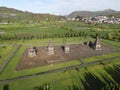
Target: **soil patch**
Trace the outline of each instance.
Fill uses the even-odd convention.
[[[37,49],[37,56],[33,57],[28,57],[27,52],[27,48],[26,50],[23,55],[23,56],[17,65],[16,68],[17,71],[25,69],[32,68],[45,65],[52,64],[65,61],[76,60],[74,59],[80,60],[80,58],[83,58],[95,56],[106,54],[108,54],[118,51],[114,49],[109,46],[103,45],[102,46],[102,50],[98,51],[94,50],[94,49],[89,47],[89,46],[82,44],[71,44],[73,45],[69,45],[70,49],[70,53],[66,54],[65,54],[63,49],[62,46],[54,46],[55,48],[55,54],[50,56],[51,55],[48,55],[47,51],[47,47],[44,46],[40,47],[36,47]]]

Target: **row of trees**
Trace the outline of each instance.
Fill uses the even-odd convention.
[[[120,41],[120,31],[118,32],[113,32],[107,33],[101,34],[103,33],[98,33],[98,37],[105,39],[117,41]],[[94,38],[95,38],[95,35],[90,35]]]
[[[118,31],[120,30],[108,33],[106,38],[110,40],[115,40],[119,41],[120,39],[120,31]]]
[[[33,38],[39,39],[52,38],[61,38],[74,37],[85,37],[85,38],[89,35],[87,33],[83,31],[84,32],[78,31],[80,32],[77,32],[73,31],[75,32],[71,31],[66,31],[68,32],[63,32],[57,33],[53,32],[49,33],[41,33],[37,34],[27,33],[13,34],[1,34],[0,37],[1,40],[21,40],[21,39],[26,40],[35,39]]]

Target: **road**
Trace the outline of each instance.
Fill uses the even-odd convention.
[[[3,84],[13,82],[18,80],[22,80],[35,77],[38,76],[47,74],[59,72],[69,70],[77,68],[81,68],[90,66],[95,65],[107,63],[111,63],[110,62],[115,60],[120,59],[120,56],[115,56],[117,57],[114,57],[107,59],[100,60],[91,62],[84,63],[72,66],[61,68],[48,71],[36,73],[28,75],[18,77],[4,80],[0,80],[0,84]]]

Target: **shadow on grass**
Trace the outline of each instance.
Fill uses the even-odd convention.
[[[116,82],[116,83],[120,84],[120,69],[116,66],[118,65],[114,65],[114,68],[108,67],[110,68],[105,68],[105,69],[110,76],[111,74],[111,76]]]
[[[112,79],[110,78],[106,75],[101,74],[102,77],[106,83],[106,86],[102,88],[105,90],[120,90],[120,87],[118,83],[117,84],[114,80],[110,80]]]
[[[80,88],[73,83],[72,89],[73,88],[72,90],[80,90]]]
[[[85,75],[85,81],[81,80],[83,84],[85,90],[101,90],[105,85],[105,83],[101,81],[98,77],[94,75],[89,72],[87,73],[85,73],[84,77]]]
[[[4,85],[3,90],[9,90],[9,85],[7,84],[8,85]]]
[[[114,81],[113,81],[106,75],[101,74],[102,77],[106,83],[106,85],[111,85],[109,84],[114,83]]]

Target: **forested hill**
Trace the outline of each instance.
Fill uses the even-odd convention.
[[[1,15],[3,13],[10,14],[14,14],[12,13],[17,14],[24,14],[29,12],[26,12],[12,8],[2,7],[0,7],[0,11]]]
[[[120,18],[120,13],[114,13],[116,14],[112,14],[109,16],[114,16],[118,18]]]
[[[31,12],[23,11],[11,8],[4,7],[0,7],[0,23],[9,23],[7,22],[12,23],[27,23],[25,22],[29,23],[33,23],[34,22],[39,23],[40,21],[44,21],[45,20],[50,21],[55,20],[53,21],[61,19],[60,18],[60,16],[48,14],[36,14]]]
[[[110,9],[105,9],[107,10],[99,11],[93,11],[95,12],[91,11],[77,11],[73,12],[66,17],[70,18],[74,18],[78,16],[87,17],[92,17],[102,15],[112,15],[117,14],[118,15],[119,14],[120,16],[120,11],[118,11]]]

